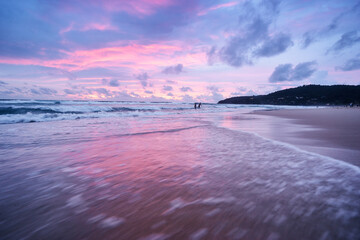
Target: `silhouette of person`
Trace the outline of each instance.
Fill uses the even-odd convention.
[[[197,103],[194,103],[194,109],[197,109]]]
[[[202,107],[201,106],[201,101],[198,105],[198,108]]]

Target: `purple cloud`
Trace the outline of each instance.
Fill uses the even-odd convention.
[[[143,87],[147,87],[148,86],[148,82],[147,81],[149,78],[148,74],[145,72],[146,73],[138,74],[139,75],[134,75],[137,80],[139,80]]]
[[[164,85],[163,88],[164,91],[171,91],[174,89],[170,86],[168,86]]]
[[[312,62],[306,62],[297,64],[293,69],[293,64],[282,64],[276,67],[269,79],[269,82],[274,82],[295,81],[300,81],[310,77],[316,70],[316,65],[318,64],[314,61],[310,61]]]
[[[336,67],[335,69],[337,70],[348,71],[359,70],[360,68],[360,56],[353,58],[348,60],[344,65]]]
[[[42,87],[41,87],[37,89],[30,89],[30,91],[32,94],[41,95],[53,95],[57,93],[57,91],[53,89]]]
[[[328,51],[329,52],[338,52],[342,50],[350,47],[360,42],[360,36],[358,33],[358,31],[349,31],[351,32],[344,33],[341,37]]]
[[[118,80],[117,79],[113,79],[109,81],[109,86],[116,87],[120,85]]]
[[[192,88],[188,87],[182,87],[179,89],[183,92],[193,91]]]
[[[218,51],[213,47],[207,54],[209,64],[213,63],[216,58],[214,54],[217,54],[220,60],[225,63],[235,67],[240,67],[244,65],[249,65],[253,64],[253,57],[270,57],[282,53],[289,47],[293,45],[293,43],[289,35],[282,33],[275,34],[275,37],[270,37],[269,28],[279,14],[279,5],[280,1],[272,0],[274,1],[262,1],[256,5],[252,2],[245,2],[241,7],[242,10],[239,17],[239,25],[237,34],[230,38],[226,45],[224,46]]]
[[[342,12],[335,17],[333,19],[330,24],[329,24],[322,28],[313,29],[305,32],[303,35],[302,40],[302,46],[303,48],[307,48],[309,46],[313,43],[322,38],[326,37],[330,34],[334,34],[337,32],[334,30],[340,29],[341,27],[345,29],[345,25],[348,32],[354,31],[358,30],[357,26],[352,24],[348,25],[347,22],[359,22],[360,20],[360,2],[358,2],[347,10]]]
[[[183,65],[181,64],[177,64],[177,65],[166,67],[162,72],[162,73],[167,74],[178,74],[182,72],[183,72]]]
[[[280,33],[269,39],[265,41],[261,47],[255,51],[255,55],[259,57],[269,57],[277,55],[283,52],[288,48],[293,45],[293,43],[289,35],[283,34],[285,33]]]
[[[100,94],[103,94],[107,96],[110,96],[111,94],[107,89],[103,88],[95,88],[90,90],[88,90],[92,92],[92,91],[96,92]]]
[[[64,89],[63,91],[67,94],[73,95],[77,93],[76,92],[72,90],[68,89]]]

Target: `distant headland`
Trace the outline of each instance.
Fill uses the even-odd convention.
[[[276,105],[293,105],[316,106],[339,106],[341,105],[360,106],[360,85],[355,86],[353,85],[335,85],[331,86],[311,85],[305,85],[303,86],[278,91],[265,95],[232,97],[219,101],[218,104],[253,104]]]

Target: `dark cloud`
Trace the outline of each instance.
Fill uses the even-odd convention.
[[[132,92],[129,94],[133,97],[141,98],[141,96],[139,94]]]
[[[210,91],[214,92],[218,92],[221,90],[217,87],[212,85],[213,86],[209,86],[206,88]]]
[[[19,93],[22,93],[24,91],[22,89],[15,87],[11,89],[13,89],[13,90]]]
[[[183,92],[193,91],[192,88],[188,87],[182,87],[179,89]]]
[[[105,79],[105,78],[101,80],[101,82],[104,86],[105,85],[113,87],[117,87],[120,86],[120,83],[118,79]]]
[[[153,94],[153,91],[147,91],[149,90],[145,91],[145,93],[149,94]]]
[[[302,41],[301,46],[302,44],[302,48],[306,48],[316,40],[316,37],[317,33],[313,31],[308,31],[303,34]]]
[[[348,71],[359,70],[360,68],[360,56],[353,58],[348,60],[344,65],[336,67],[335,69],[337,70]]]
[[[172,80],[166,80],[166,83],[171,84],[177,84],[177,82]]]
[[[244,66],[242,65],[248,64],[248,65],[252,64],[252,53],[249,51],[252,49],[262,41],[266,37],[268,29],[268,23],[264,22],[262,18],[257,18],[252,20],[252,22],[248,24],[247,28],[243,34],[239,34],[231,38],[227,44],[218,52],[220,59],[224,62],[232,66],[237,67]]]
[[[349,10],[341,12],[340,14],[333,18],[333,19],[330,24],[329,24],[323,28],[319,28],[308,31],[303,34],[302,43],[302,48],[306,48],[316,41],[321,38],[327,37],[330,34],[334,34],[336,29],[345,28],[342,23],[351,22],[359,22],[360,20],[360,2],[359,2],[349,9]],[[355,30],[359,28],[354,23],[350,29],[347,27],[347,31],[350,32]],[[348,25],[346,26],[351,26],[352,25]]]
[[[48,95],[52,95],[57,93],[57,91],[53,89],[41,87],[42,88],[39,88],[40,93],[43,94]]]
[[[172,97],[173,96],[175,96],[170,92],[166,95]]]
[[[173,89],[173,87],[164,85],[163,88],[164,91],[172,91]]]
[[[277,66],[272,74],[269,79],[270,82],[276,82],[289,81],[292,70],[292,64],[282,64],[278,66]]]
[[[139,75],[134,75],[137,80],[139,80],[143,87],[147,87],[148,86],[148,82],[147,81],[149,78],[148,74],[145,72],[146,73],[138,74]]]
[[[63,91],[67,94],[73,95],[77,93],[76,92],[72,90],[68,89],[64,89]]]
[[[298,81],[303,80],[311,76],[316,70],[316,65],[317,65],[316,61],[312,61],[310,62],[306,62],[298,64],[294,69],[291,77],[292,81]]]
[[[30,92],[33,94],[40,95],[40,92],[38,90],[34,89],[30,89]]]
[[[217,60],[218,56],[217,52],[217,48],[214,46],[213,46],[206,52],[207,58],[207,60],[209,65],[213,65]]]
[[[177,64],[177,65],[166,67],[162,72],[162,73],[167,74],[178,74],[182,72],[183,72],[183,65],[181,64]]]
[[[4,90],[6,91],[0,91],[0,95],[3,96],[7,95],[11,95],[15,94],[15,92],[8,90]]]
[[[30,91],[32,94],[41,95],[53,95],[57,93],[57,91],[53,89],[42,87],[41,87],[37,89],[32,88],[34,89],[30,89]]]
[[[314,61],[310,61],[312,62],[308,62],[300,63],[293,68],[293,64],[282,64],[276,67],[269,79],[270,82],[274,82],[293,81],[300,81],[310,77],[316,70],[316,65],[318,64]]]
[[[354,45],[359,42],[360,42],[360,37],[358,33],[358,31],[349,31],[351,32],[344,33],[341,37],[328,51],[329,52],[338,52],[346,48],[348,48]]]
[[[275,37],[270,37],[269,28],[276,18],[279,13],[279,5],[280,1],[274,0],[266,1],[264,0],[257,4],[253,2],[248,1],[242,4],[239,19],[238,33],[231,37],[225,46],[217,51],[215,47],[212,47],[207,53],[209,63],[211,64],[218,58],[223,62],[235,67],[240,67],[244,65],[250,65],[253,63],[254,57],[270,57],[282,53],[289,47],[293,45],[293,43],[289,35],[282,33],[275,34]]]
[[[3,81],[0,81],[0,85],[6,85],[9,84]]]
[[[107,89],[103,88],[95,88],[93,89],[89,90],[92,91],[99,93],[100,94],[102,94],[108,96],[112,95],[111,94]]]
[[[118,80],[114,79],[113,79],[109,81],[109,86],[116,87],[120,85]]]
[[[255,55],[261,57],[269,57],[280,54],[281,53],[285,51],[288,47],[293,46],[293,43],[289,35],[284,34],[280,33],[271,38],[264,42],[262,46],[257,50],[255,51]]]

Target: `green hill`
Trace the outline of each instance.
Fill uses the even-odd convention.
[[[307,106],[322,105],[350,105],[348,104],[360,105],[360,85],[355,86],[349,85],[335,85],[331,86],[311,85],[305,85],[299,87],[277,91],[266,95],[250,96],[242,96],[229,98],[222,100],[217,103],[222,104],[252,104],[285,105],[303,105]]]

